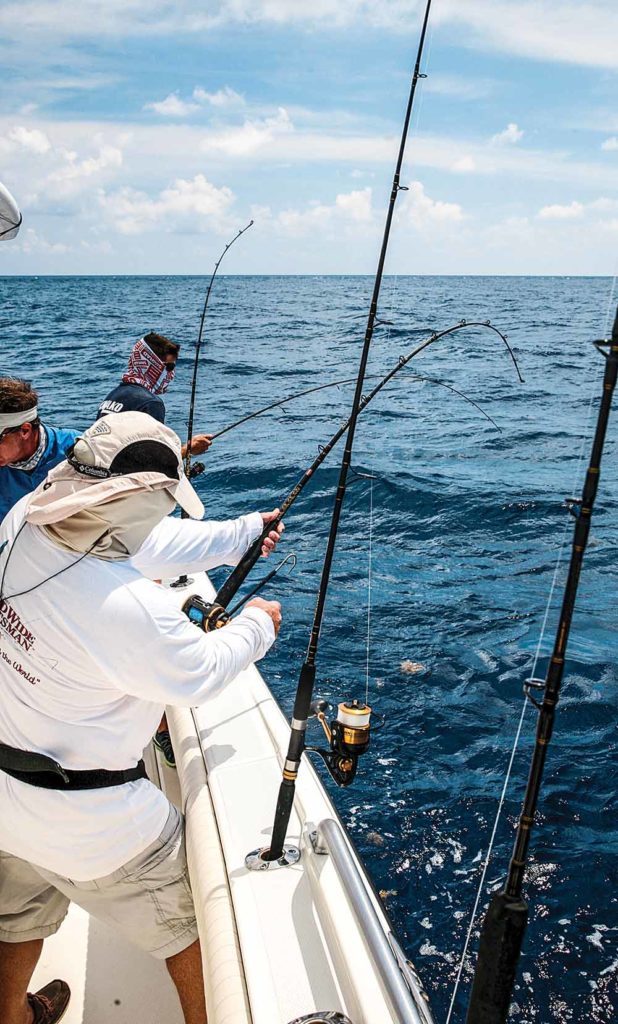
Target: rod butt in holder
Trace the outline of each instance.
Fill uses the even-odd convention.
[[[254,850],[245,856],[245,865],[249,870],[256,871],[272,871],[284,867],[289,867],[299,862],[301,856],[299,847],[287,843],[283,848],[281,855],[276,859],[267,859],[270,852],[270,847],[265,847]]]

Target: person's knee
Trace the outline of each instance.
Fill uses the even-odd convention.
[[[180,971],[184,970],[189,971],[198,968],[201,975],[201,949],[199,937],[184,949],[166,958],[166,963],[169,971],[173,975],[176,970]]]

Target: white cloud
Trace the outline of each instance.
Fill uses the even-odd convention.
[[[20,204],[27,210],[40,212],[77,211],[81,195],[88,198],[97,186],[117,176],[123,165],[123,148],[129,137],[126,133],[109,132],[107,136],[91,127],[88,132],[76,131],[72,123],[61,125],[48,123],[46,133],[37,127],[12,126],[3,130],[0,126],[0,151],[7,180],[19,181]]]
[[[169,117],[184,117],[200,108],[198,104],[181,100],[176,93],[171,93],[164,100],[150,102],[145,104],[143,109],[147,110],[151,109],[156,113],[162,116]]]
[[[38,129],[29,129],[23,126],[17,126],[8,132],[7,138],[10,142],[23,149],[38,155],[42,155],[48,153],[51,148],[50,140],[44,132]]]
[[[179,179],[153,199],[145,193],[126,187],[109,194],[99,193],[99,201],[102,209],[119,233],[129,235],[140,234],[146,231],[161,230],[166,232],[187,231],[197,233],[211,229],[219,232],[228,228],[226,216],[235,198],[232,192],[228,187],[218,188],[208,181],[201,173],[190,180]]]
[[[164,100],[148,102],[144,106],[143,110],[152,110],[163,117],[186,117],[190,114],[199,111],[202,106],[207,105],[220,109],[225,109],[241,107],[245,104],[244,97],[226,85],[218,91],[210,93],[197,85],[193,91],[191,99],[182,99],[177,92],[170,93]]]
[[[119,83],[119,77],[111,74],[95,73],[85,73],[80,75],[56,75],[43,78],[30,77],[28,85],[38,90],[77,91],[90,91]]]
[[[618,151],[618,137],[610,137],[604,141],[601,145],[601,149],[605,151]]]
[[[275,225],[285,233],[294,236],[310,234],[318,230],[322,233],[335,232],[340,233],[342,229],[371,226],[373,220],[372,201],[372,189],[367,188],[337,195],[334,204],[329,205],[314,201],[304,210],[289,209],[281,211],[275,219]]]
[[[492,144],[502,145],[503,144],[515,144],[521,140],[524,134],[524,131],[520,129],[516,123],[512,122],[508,124],[506,129],[492,136],[491,140]]]
[[[587,204],[587,208],[594,211],[598,211],[602,213],[618,213],[618,199],[610,199],[606,197],[599,197],[599,198]]]
[[[424,92],[447,96],[460,100],[469,101],[487,97],[494,91],[496,84],[486,79],[476,80],[470,77],[465,77],[461,75],[437,73],[430,75],[428,79],[423,85]]]
[[[126,179],[139,186],[154,179],[172,180],[181,173],[188,177],[204,170],[204,153],[208,154],[210,167],[215,166],[221,174],[241,156],[257,163],[337,164],[351,171],[366,167],[368,176],[383,164],[392,166],[397,151],[398,137],[379,134],[355,134],[331,129],[327,113],[307,126],[297,124],[282,107],[277,114],[261,119],[247,119],[240,126],[218,129],[192,124],[163,123],[158,125],[97,121],[40,121],[29,126],[28,132],[40,132],[54,148],[44,155],[47,173],[67,164],[59,155],[61,150],[75,151],[79,160],[92,158],[93,139],[122,150]],[[615,171],[608,161],[579,160],[568,150],[522,148],[518,146],[492,146],[487,142],[446,135],[416,135],[410,154],[410,167],[429,168],[460,174],[465,172],[505,180],[510,176],[519,180],[562,183],[603,192],[615,187]],[[5,173],[14,171],[30,182],[34,179],[40,181],[41,160],[22,161],[23,149],[8,139],[15,127],[14,120],[0,117],[0,145]],[[109,163],[107,170],[111,174],[114,168]]]
[[[18,240],[16,247],[26,254],[38,253],[58,255],[70,252],[70,246],[62,242],[50,242],[46,239],[38,234],[34,228],[26,228],[22,236]]]
[[[358,222],[369,222],[372,218],[372,190],[369,186],[364,189],[355,191],[350,193],[337,195],[336,200],[336,209],[344,213],[352,220]]]
[[[569,221],[595,218],[599,223],[612,224],[607,219],[606,215],[618,214],[618,199],[612,199],[601,196],[595,200],[585,203],[574,201],[567,205],[556,204],[543,207],[537,215],[540,220]]]
[[[420,0],[315,0],[309,5],[293,0],[212,0],[198,9],[191,0],[62,0],[13,0],[0,7],[0,30],[9,38],[22,39],[27,32],[58,41],[63,39],[185,34],[206,31],[229,23],[294,25],[330,29],[357,25],[366,25],[399,33],[403,31],[416,32],[424,3]],[[432,12],[432,24],[456,27],[458,43],[553,62],[562,62],[599,67],[618,68],[618,11],[614,0],[443,0]]]
[[[545,220],[571,220],[581,218],[584,213],[584,204],[574,201],[567,205],[554,204],[543,207],[538,214],[539,218]]]
[[[618,68],[618,8],[613,0],[444,0],[443,4],[435,8],[434,23],[460,26],[467,35],[457,37],[460,44],[467,40],[477,47],[552,62],[562,62],[595,67]]]
[[[431,199],[426,193],[423,184],[419,181],[415,181],[410,184],[409,190],[405,195],[402,205],[402,212],[405,219],[417,229],[432,228],[447,228],[451,226],[461,224],[466,217],[460,204]]]
[[[123,162],[123,154],[121,149],[116,146],[108,145],[98,138],[99,146],[97,155],[79,159],[76,151],[62,150],[60,154],[64,157],[65,165],[52,172],[48,177],[48,181],[53,182],[67,183],[96,176],[102,171],[121,167]]]
[[[469,156],[464,156],[457,159],[451,166],[451,170],[457,173],[466,173],[475,171],[477,168],[475,161]]]
[[[226,86],[212,94],[197,86],[193,91],[193,98],[200,103],[205,103],[218,108],[224,108],[242,106],[246,103],[243,96],[228,86]]]
[[[241,127],[226,129],[220,132],[214,132],[203,138],[200,149],[205,153],[216,152],[235,157],[253,155],[257,150],[262,150],[274,141],[278,137],[294,131],[294,126],[286,110],[280,106],[276,115],[262,120],[246,120]]]

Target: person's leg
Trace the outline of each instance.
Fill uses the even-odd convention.
[[[0,941],[0,1020],[5,1024],[32,1024],[33,1012],[27,1000],[28,987],[33,973],[40,956],[43,944],[42,938],[28,941],[12,943]]]
[[[187,1024],[206,1024],[206,1012],[197,924],[187,867],[183,817],[176,807],[169,804],[168,820],[158,838],[144,850],[110,875],[86,882],[71,880],[39,869],[45,878],[70,900],[95,917],[120,931],[126,938],[161,961],[165,961],[172,980],[175,984]]]
[[[67,912],[69,900],[38,873],[31,864],[0,850],[0,1021],[4,1024],[31,1024],[33,1017],[33,995],[28,1000],[28,986],[41,953],[43,940],[57,931]],[[59,1020],[70,995],[68,988],[63,982],[56,981],[42,990],[37,1005],[38,1018],[52,1021]],[[44,1003],[48,1005],[43,1019],[40,1011]]]
[[[200,944],[199,939],[182,951],[166,959],[167,968],[176,987],[184,1015],[185,1024],[206,1024],[207,1018],[205,1002]]]
[[[166,765],[171,768],[176,768],[175,754],[173,748],[169,731],[166,715],[164,714],[153,738],[155,746],[160,752]]]

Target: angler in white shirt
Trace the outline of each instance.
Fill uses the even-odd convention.
[[[68,456],[33,494],[22,498],[1,524],[0,537],[0,1020],[4,1024],[54,1024],[65,1011],[70,994],[65,982],[54,981],[32,996],[26,992],[45,938],[58,930],[71,899],[165,962],[177,987],[187,1024],[206,1024],[199,943],[186,866],[182,817],[160,790],[144,777],[141,755],[160,719],[164,705],[197,706],[269,650],[281,622],[279,603],[255,599],[224,628],[207,634],[191,623],[156,579],[236,563],[275,513],[252,513],[227,522],[194,522],[167,517],[177,502],[195,519],[203,517],[203,505],[183,473],[180,442],[174,432],[142,412],[129,412],[102,419],[84,433]],[[272,530],[262,552],[268,555],[279,538]]]

